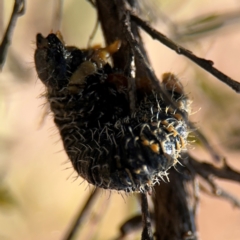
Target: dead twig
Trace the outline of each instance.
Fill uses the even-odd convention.
[[[188,41],[201,38],[219,30],[233,25],[234,24],[239,24],[240,20],[240,13],[238,9],[233,11],[218,13],[214,12],[194,17],[194,18],[182,22],[178,22],[177,25],[175,23],[172,33],[173,31],[173,38],[178,40],[179,41]]]
[[[6,58],[8,46],[10,45],[12,36],[13,30],[16,24],[17,18],[21,16],[25,13],[25,1],[23,0],[15,0],[15,1],[12,14],[7,28],[6,30],[0,46],[0,72],[2,69]]]
[[[236,197],[225,190],[219,187],[213,180],[214,179],[208,179],[207,181],[211,188],[210,192],[205,186],[201,185],[200,186],[200,190],[205,193],[211,196],[215,196],[219,198],[222,198],[228,201],[233,204],[233,206],[240,208],[240,200]],[[206,180],[205,178],[204,180]]]
[[[85,221],[86,217],[88,217],[93,205],[98,197],[100,192],[100,189],[96,188],[96,190],[90,195],[82,209],[80,211],[76,218],[73,222],[72,226],[71,226],[67,235],[64,239],[65,240],[73,240],[76,234],[79,230],[83,222]]]
[[[212,195],[225,199],[230,202],[235,206],[240,207],[240,200],[235,196],[229,193],[225,190],[219,187],[214,181],[214,177],[233,181],[240,182],[240,172],[237,171],[233,169],[227,164],[226,159],[223,159],[223,164],[221,167],[217,167],[213,165],[206,162],[200,162],[194,159],[193,157],[189,156],[188,161],[188,167],[193,171],[199,175],[205,181],[210,185]],[[204,187],[201,184],[201,190],[209,194],[210,194],[208,190]]]
[[[167,37],[161,33],[152,28],[151,26],[144,21],[138,17],[132,14],[131,15],[131,20],[138,24],[141,28],[147,32],[153,39],[156,39],[171,49],[175,51],[178,55],[183,55],[191,60],[201,67],[226,84],[233,89],[238,93],[240,93],[240,83],[232,79],[214,67],[213,68],[214,63],[213,61],[200,58],[195,55],[190,51],[177,44]]]
[[[211,164],[206,162],[200,162],[194,159],[193,157],[189,156],[189,162],[195,170],[199,175],[206,179],[208,179],[213,175],[219,178],[233,181],[240,182],[240,172],[237,171],[232,168],[227,164],[226,159],[223,159],[223,163],[222,167],[218,168]]]
[[[143,227],[142,236],[142,240],[153,240],[153,237],[151,225],[151,219],[148,206],[147,195],[146,193],[142,193],[141,196],[141,201],[142,217]]]
[[[61,28],[61,27],[63,15],[63,8],[64,0],[58,0],[54,2],[54,7],[52,23],[52,28],[54,32],[62,29]]]
[[[156,231],[155,233],[156,239],[161,240],[169,239],[173,240],[177,240],[181,239],[186,240],[197,240],[198,238],[196,226],[195,222],[195,218],[196,208],[199,200],[196,193],[196,187],[193,183],[195,179],[195,175],[194,172],[190,171],[185,167],[179,167],[180,174],[174,169],[170,169],[169,173],[170,177],[170,183],[162,183],[154,186],[155,194],[153,195],[154,207],[154,213],[156,225]]]
[[[142,215],[138,215],[134,216],[129,219],[128,219],[121,225],[120,230],[120,235],[114,240],[121,240],[128,236],[129,235],[138,231],[142,228]]]

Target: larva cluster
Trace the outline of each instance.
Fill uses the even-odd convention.
[[[181,116],[165,103],[160,94],[152,89],[150,82],[146,88],[141,81],[136,82],[136,104],[135,111],[131,112],[127,85],[128,81],[127,77],[117,71],[107,63],[107,58],[121,46],[118,41],[105,48],[81,50],[75,47],[65,45],[59,33],[55,34],[51,33],[45,38],[39,33],[36,38],[37,46],[35,54],[35,65],[39,77],[46,87],[46,95],[57,126],[61,135],[65,150],[78,174],[90,183],[101,188],[108,189],[123,190],[127,192],[142,192],[149,191],[163,176],[167,176],[167,171],[178,162],[179,155],[186,145],[187,132],[187,126]],[[162,85],[171,95],[181,109],[187,113],[188,103],[181,84],[173,74],[168,73],[163,76]]]

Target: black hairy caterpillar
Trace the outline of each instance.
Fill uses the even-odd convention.
[[[116,70],[107,63],[107,58],[120,47],[120,42],[116,42],[106,48],[81,50],[75,47],[65,45],[60,34],[51,33],[45,38],[39,33],[36,38],[37,46],[35,53],[35,65],[39,77],[46,87],[46,95],[57,126],[61,135],[65,149],[77,173],[90,183],[101,188],[108,189],[123,190],[127,192],[133,192],[137,191],[144,192],[149,191],[163,176],[167,176],[167,171],[178,162],[179,155],[186,145],[188,132],[186,123],[181,116],[165,103],[160,93],[156,92],[147,80],[136,82],[136,106],[133,113],[130,109],[130,102],[128,94],[128,77]],[[189,102],[183,92],[183,87],[176,77],[170,73],[165,73],[162,84],[183,111],[187,114]]]

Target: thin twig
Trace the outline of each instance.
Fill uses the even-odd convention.
[[[95,4],[94,0],[87,0],[95,9],[96,7],[96,2]]]
[[[55,4],[53,13],[52,26],[54,32],[62,29],[61,28],[61,27],[63,15],[63,8],[64,0],[58,0],[54,2]]]
[[[94,192],[90,195],[85,204],[81,209],[77,217],[74,221],[72,226],[70,228],[68,233],[66,237],[64,237],[64,240],[70,240],[74,239],[74,238],[76,234],[79,230],[82,224],[88,216],[90,211],[91,211],[92,207],[95,202],[95,201],[99,195],[100,191],[101,190],[97,188]]]
[[[170,183],[162,183],[159,185],[156,184],[154,188],[155,192],[153,196],[154,208],[154,212],[156,224],[155,228],[155,236],[157,240],[173,239],[196,240],[198,239],[196,226],[195,219],[196,208],[199,200],[196,196],[196,186],[192,183],[195,179],[195,172],[188,168],[179,166],[178,169],[179,173],[173,168],[169,170]]]
[[[131,20],[138,24],[141,28],[145,30],[153,39],[156,39],[171,49],[175,51],[178,55],[183,55],[190,59],[198,65],[210,73],[221,81],[223,82],[233,89],[238,93],[240,93],[240,83],[232,79],[217,69],[213,67],[214,63],[210,60],[205,60],[207,59],[200,58],[195,55],[190,51],[177,44],[170,39],[166,37],[166,36],[159,32],[154,29],[144,21],[138,17],[132,14],[131,15]]]
[[[4,1],[0,1],[0,36],[2,36],[4,31]]]
[[[124,221],[120,228],[120,232],[121,234],[114,240],[122,240],[126,238],[127,236],[132,235],[132,234],[137,232],[138,231],[142,228],[142,215],[138,214],[140,215],[136,215]],[[153,213],[150,212],[150,215],[151,221],[154,225]]]
[[[151,225],[151,219],[149,211],[147,197],[147,193],[142,193],[141,196],[141,203],[142,215],[143,227],[142,236],[142,240],[153,240],[153,237]]]
[[[156,88],[158,90],[161,92],[163,91],[160,85],[160,83],[155,74],[154,71],[148,62],[145,61],[145,57],[144,56],[141,52],[138,46],[138,42],[136,41],[132,32],[131,29],[129,18],[129,14],[125,14],[124,18],[125,32],[126,39],[127,39],[130,45],[134,51],[136,55],[141,61],[141,62],[147,73],[152,82]],[[177,109],[177,106],[176,107]]]
[[[25,10],[25,1],[23,0],[15,0],[15,1],[12,14],[7,28],[4,35],[3,39],[1,43],[0,50],[0,72],[2,69],[6,58],[8,46],[10,45],[13,32],[13,30],[16,24],[17,18],[24,14]]]
[[[125,220],[123,224],[121,225],[120,230],[120,235],[114,240],[121,240],[125,239],[128,235],[135,233],[135,232],[140,230],[142,227],[142,215],[137,215],[133,217],[132,217],[129,219]]]
[[[99,22],[99,21],[98,17],[97,17],[95,25],[91,34],[88,41],[87,46],[89,48],[91,48],[92,41],[96,34],[98,28]]]
[[[209,179],[210,176],[213,175],[219,178],[233,181],[240,182],[240,172],[237,171],[230,167],[227,163],[225,159],[223,159],[223,166],[219,168],[209,163],[205,162],[200,162],[194,159],[193,157],[189,156],[189,162],[193,167],[197,173],[203,177],[205,179]]]
[[[200,185],[200,190],[207,194],[212,195],[210,196],[215,196],[219,198],[222,198],[228,201],[233,204],[233,206],[240,208],[240,200],[236,197],[219,187],[212,179],[208,179],[207,181],[208,183],[211,187],[211,192],[205,187],[202,185]],[[205,178],[204,180],[206,180]]]
[[[192,40],[195,38],[199,39],[201,37],[211,34],[211,33],[220,29],[225,28],[234,24],[239,24],[240,18],[240,13],[238,9],[233,11],[227,12],[218,13],[214,12],[207,14],[198,16],[188,20],[182,22],[178,22],[177,26],[175,25],[177,30],[175,34],[174,29],[173,31],[173,38],[181,41],[185,41]]]
[[[102,201],[98,201],[98,206],[102,206],[97,208],[98,209],[96,213],[95,211],[93,215],[89,217],[88,222],[88,226],[89,226],[87,230],[88,230],[86,235],[85,240],[91,240],[97,237],[94,235],[97,234],[97,230],[99,227],[99,223],[103,220],[103,216],[104,218],[106,212],[110,205],[109,202],[110,199],[108,199],[108,203],[105,202],[103,205]]]
[[[235,196],[229,193],[221,188],[214,182],[214,178],[216,177],[229,180],[240,182],[240,172],[238,172],[233,169],[227,164],[226,159],[223,159],[223,163],[222,167],[218,168],[211,164],[206,162],[200,162],[195,159],[190,155],[189,156],[188,154],[187,159],[185,155],[186,163],[185,161],[186,166],[191,172],[194,176],[198,175],[200,176],[202,180],[206,181],[210,186],[211,190],[211,192],[205,187],[200,183],[199,186],[200,190],[208,194],[216,196],[227,200],[237,207],[240,207],[240,200]]]

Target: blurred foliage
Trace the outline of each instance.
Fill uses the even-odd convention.
[[[177,32],[173,33],[173,37],[176,39],[183,41],[192,40],[196,38],[202,37],[210,34],[214,31],[220,30],[224,27],[234,24],[240,24],[240,11],[232,11],[234,12],[224,13],[212,13],[208,15],[199,16],[194,19],[190,19],[187,21],[177,23],[177,26],[175,26],[175,29],[177,29]]]
[[[231,92],[227,91],[224,89],[218,88],[217,90],[216,86],[213,81],[211,81],[209,76],[205,73],[201,72],[203,71],[196,70],[196,77],[194,81],[195,81],[199,91],[202,91],[207,99],[208,103],[208,104],[212,104],[214,107],[219,109],[220,111],[229,107],[230,102],[234,101],[235,98]]]
[[[10,187],[5,184],[6,183],[0,181],[0,210],[7,210],[11,209],[17,205],[17,201],[13,195],[13,194],[10,189]]]

